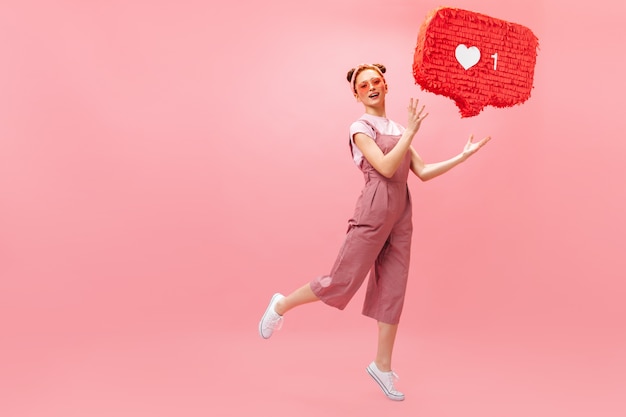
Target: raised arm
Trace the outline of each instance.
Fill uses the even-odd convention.
[[[411,169],[415,175],[419,177],[423,181],[427,181],[440,175],[448,171],[462,162],[466,160],[488,142],[492,138],[488,136],[477,142],[473,142],[473,135],[471,135],[463,150],[463,152],[447,160],[439,162],[426,164],[412,146],[409,146],[411,154]]]
[[[419,129],[421,123],[428,114],[422,115],[424,107],[417,111],[418,101],[411,98],[410,103],[408,108],[409,118],[406,129],[397,144],[385,155],[372,138],[363,133],[358,133],[354,135],[354,142],[368,162],[382,175],[388,178],[392,177],[400,165],[407,151],[409,151],[412,140]]]

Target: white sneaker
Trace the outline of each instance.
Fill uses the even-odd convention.
[[[281,294],[276,292],[273,296],[259,324],[259,332],[262,338],[267,339],[271,337],[274,331],[274,330],[278,330],[282,327],[283,317],[277,313],[274,308],[276,303],[281,299],[285,297]]]
[[[385,394],[389,399],[397,401],[401,401],[405,399],[405,397],[403,393],[396,390],[394,386],[394,381],[399,378],[395,372],[391,371],[387,372],[383,372],[379,370],[374,361],[367,367],[367,371],[370,375],[378,384]]]

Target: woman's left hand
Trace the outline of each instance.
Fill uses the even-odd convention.
[[[464,159],[468,158],[476,152],[489,141],[492,139],[489,135],[478,142],[473,142],[473,134],[469,137],[468,141],[465,146],[463,151],[463,155]]]

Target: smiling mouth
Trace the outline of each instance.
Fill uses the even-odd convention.
[[[375,93],[370,95],[369,94],[369,98],[371,98],[371,99],[379,97],[379,93]]]

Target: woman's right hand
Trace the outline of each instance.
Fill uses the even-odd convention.
[[[419,100],[411,98],[408,108],[408,115],[407,130],[411,130],[414,135],[418,131],[422,121],[427,117],[429,113],[423,113],[425,106],[423,106],[418,110],[418,106]]]

